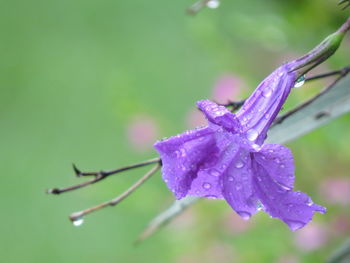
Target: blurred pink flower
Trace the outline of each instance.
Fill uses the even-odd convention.
[[[201,261],[201,262],[210,263],[214,262],[227,263],[232,263],[236,262],[237,254],[232,247],[227,244],[219,242],[216,242],[210,247],[206,249],[206,253],[203,255],[205,256]]]
[[[238,96],[243,85],[243,83],[241,79],[233,75],[224,75],[220,77],[219,77],[216,82],[212,93],[212,99],[218,103],[222,104],[234,100],[232,101],[238,100],[237,96]]]
[[[310,251],[315,250],[321,247],[326,243],[328,239],[328,235],[326,227],[323,225],[318,224],[314,223],[310,223],[302,229],[298,230],[294,235],[294,242],[296,246],[297,247],[301,250],[306,251]]]
[[[243,219],[235,213],[232,213],[230,210],[230,214],[229,212],[226,216],[225,215],[222,221],[222,228],[223,226],[225,232],[227,232],[231,235],[238,234],[240,234],[247,231],[252,225],[253,223],[253,221],[248,221]]]
[[[341,235],[348,235],[350,231],[350,217],[345,214],[337,214],[339,215],[335,215],[333,219],[331,220],[329,229],[332,235],[336,236],[337,237]]]
[[[191,129],[194,128],[206,125],[207,123],[207,122],[204,115],[197,109],[192,109],[188,114],[186,120],[186,126]]]
[[[153,148],[153,145],[157,138],[159,133],[158,126],[155,120],[151,116],[145,115],[137,115],[130,121],[127,127],[127,138],[132,148],[136,151],[140,152],[144,152]]]
[[[324,197],[325,201],[329,203],[344,205],[348,205],[350,202],[350,178],[342,177],[338,177],[336,178],[329,178],[323,181],[320,186],[320,195]]]
[[[233,75],[227,74],[228,75],[223,75],[219,77],[214,85],[211,97],[211,99],[215,101],[220,104],[228,103],[229,101],[240,100],[236,97],[238,97],[241,87],[245,86],[242,80],[238,77]],[[194,128],[206,125],[207,123],[205,118],[203,114],[197,109],[192,109],[188,114],[186,120],[186,126],[189,128]]]

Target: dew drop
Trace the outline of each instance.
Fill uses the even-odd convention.
[[[272,94],[272,90],[269,88],[265,89],[264,89],[262,93],[263,97],[267,98],[271,96]]]
[[[221,174],[215,169],[213,169],[209,172],[210,174],[211,175],[217,177]]]
[[[309,199],[306,204],[309,206],[311,206],[315,203],[310,199]]]
[[[246,135],[248,140],[251,141],[252,141],[256,140],[259,134],[255,129],[251,129],[247,131],[247,135]]]
[[[181,153],[181,157],[186,157],[186,150],[185,149],[181,149],[180,151]]]
[[[208,190],[209,189],[211,188],[211,184],[207,183],[204,183],[203,186],[203,188]]]
[[[84,219],[81,217],[80,217],[76,218],[76,219],[72,221],[73,225],[77,227],[82,225],[84,223]]]
[[[245,164],[241,161],[239,160],[235,163],[235,167],[238,168],[238,169],[243,167],[244,165]]]
[[[222,170],[225,170],[227,167],[227,165],[223,164],[221,167]]]
[[[296,82],[294,86],[294,88],[299,88],[303,86],[305,82],[305,75],[304,75],[300,77]]]
[[[228,181],[230,181],[230,182],[234,181],[234,179],[231,175],[229,178],[228,176]]]
[[[219,7],[220,3],[220,1],[218,0],[209,0],[206,5],[207,5],[208,8],[214,9]]]
[[[261,146],[257,144],[253,144],[252,147],[255,151],[260,151],[262,147]]]
[[[276,163],[280,163],[281,162],[279,158],[275,158],[274,160]]]
[[[238,191],[242,189],[242,185],[238,183],[236,186],[236,190]]]
[[[286,165],[282,164],[281,163],[280,168],[284,169],[282,168],[285,168],[285,166]]]
[[[238,211],[240,212],[237,212],[239,216],[243,218],[245,220],[249,220],[251,216],[251,214],[247,212],[242,211]]]
[[[295,231],[303,227],[304,225],[304,223],[300,221],[292,220],[287,220],[285,221],[291,229],[293,231]]]
[[[264,206],[263,205],[260,201],[258,201],[256,207],[258,211],[259,211],[263,210]]]

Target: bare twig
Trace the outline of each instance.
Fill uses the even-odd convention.
[[[93,184],[102,180],[108,177],[108,176],[120,173],[124,171],[146,166],[151,164],[160,163],[162,163],[161,162],[160,158],[155,158],[146,161],[127,166],[114,170],[109,171],[91,172],[81,172],[74,164],[73,167],[75,173],[78,177],[85,176],[94,176],[95,178],[89,181],[79,184],[64,188],[54,188],[47,190],[47,193],[52,194],[59,194],[70,191],[74,190]]]
[[[140,243],[141,242],[146,239],[153,234],[177,215],[181,213],[187,208],[200,199],[199,197],[192,196],[188,196],[180,200],[175,201],[168,209],[164,211],[152,220],[145,229],[139,236],[135,243],[136,244]]]
[[[78,212],[72,213],[69,218],[73,222],[80,220],[86,215],[98,210],[99,210],[108,206],[115,206],[127,197],[143,184],[149,178],[158,171],[162,164],[158,163],[148,172],[142,177],[139,180],[123,193],[117,197],[111,200],[95,206]]]
[[[339,75],[331,84],[319,92],[317,95],[301,104],[292,110],[276,118],[273,124],[274,125],[280,124],[287,118],[291,115],[298,111],[299,111],[307,106],[317,99],[319,97],[326,93],[334,87],[338,82],[339,81],[350,73],[350,66],[349,66],[340,70],[331,72],[330,73],[322,74],[311,78],[308,80],[313,80],[335,75]]]

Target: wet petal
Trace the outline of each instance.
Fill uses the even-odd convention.
[[[273,180],[275,181],[283,187],[287,189],[292,189],[294,185],[294,162],[292,152],[286,147],[281,145],[275,144],[268,144],[263,146],[259,153],[254,153],[254,157],[257,162],[263,167],[264,167]]]
[[[251,162],[250,153],[246,150],[242,148],[239,148],[238,152],[235,153],[226,171],[222,176],[223,184],[223,195],[225,199],[234,210],[244,219],[249,219],[257,210],[257,199],[255,194],[255,190],[252,181],[253,175],[251,167]]]
[[[266,78],[259,85],[252,95],[248,98],[241,109],[235,114],[244,127],[243,132],[247,133],[251,131],[257,132],[256,143],[261,144],[265,140],[267,131],[270,126],[277,115],[289,94],[297,78],[297,73],[293,72],[289,72],[289,65],[286,64],[278,68]]]
[[[215,137],[213,134],[213,130],[209,128],[200,128],[202,129],[188,131],[182,134],[157,142],[154,146],[159,153],[162,160],[162,170],[163,178],[169,188],[175,195],[177,199],[183,198],[189,191],[192,181],[197,175],[198,170],[203,164],[207,164],[214,161],[217,157],[218,153],[218,149],[215,144]]]
[[[240,131],[241,127],[241,126],[238,120],[235,115],[230,112],[226,107],[218,105],[215,103],[211,101],[207,100],[202,100],[197,102],[197,105],[199,109],[203,112],[210,123],[215,124],[231,132],[236,132]]]
[[[240,148],[239,141],[239,136],[231,134],[227,132],[218,132],[215,134],[216,146],[219,151],[217,157],[218,158],[212,158],[210,162],[202,165],[198,171],[198,176],[194,179],[192,183],[191,188],[188,194],[191,195],[210,198],[217,198],[222,199],[224,198],[222,194],[223,188],[223,183],[222,176],[230,165],[235,156],[238,152]]]
[[[314,212],[318,212],[325,213],[325,208],[313,203],[309,196],[302,192],[294,192],[283,187],[273,180],[272,176],[266,168],[266,167],[253,160],[254,178],[254,184],[257,196],[263,205],[265,211],[273,217],[278,218],[285,222],[293,232],[301,228],[312,220]]]

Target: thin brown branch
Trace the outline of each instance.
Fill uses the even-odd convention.
[[[348,66],[341,69],[333,71],[327,73],[321,74],[307,78],[306,77],[305,81],[311,81],[320,79],[333,76],[338,75],[348,74],[350,70],[350,66]]]
[[[341,74],[331,83],[331,84],[322,90],[315,96],[301,104],[297,107],[277,118],[275,120],[272,126],[280,124],[286,119],[290,116],[294,114],[295,112],[299,111],[307,106],[313,102],[318,98],[329,91],[342,79],[350,73],[350,68],[349,66],[340,70],[335,74]],[[316,79],[320,79],[317,76],[313,78]],[[326,74],[328,73],[324,74],[322,75],[328,75]],[[334,74],[332,74],[332,75],[336,75]]]
[[[74,165],[73,164],[73,168],[75,172],[78,177],[83,176],[94,176],[95,178],[86,182],[71,186],[64,188],[54,188],[47,190],[47,193],[52,194],[59,194],[70,191],[82,188],[100,181],[106,178],[111,175],[117,174],[125,171],[137,168],[146,166],[157,163],[161,164],[161,162],[160,158],[155,158],[146,161],[127,166],[113,170],[109,171],[91,172],[82,172]]]
[[[134,184],[128,189],[123,193],[117,197],[111,200],[95,206],[78,212],[76,212],[70,215],[70,220],[74,223],[75,221],[82,220],[82,218],[86,215],[104,208],[108,206],[115,206],[127,197],[143,184],[148,179],[154,174],[158,171],[162,164],[158,163]]]

